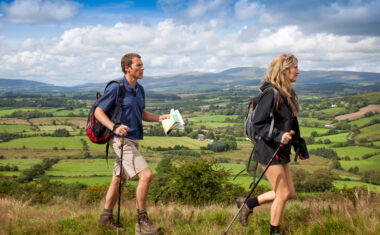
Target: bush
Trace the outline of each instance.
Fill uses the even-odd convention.
[[[380,185],[380,170],[370,170],[372,171],[367,171],[363,173],[362,180],[362,181],[373,184]]]
[[[312,154],[313,154],[324,157],[325,158],[332,159],[337,157],[338,156],[336,152],[332,149],[326,148],[315,148],[317,149],[312,149],[308,151]]]
[[[244,189],[240,186],[229,183],[229,179],[230,173],[217,165],[215,161],[209,161],[204,159],[192,158],[187,158],[175,164],[169,159],[164,159],[157,165],[157,175],[154,180],[150,191],[151,197],[156,201],[161,200],[165,202],[174,201],[186,204],[199,205],[203,205],[209,203],[233,202],[234,198],[239,196],[244,195]]]
[[[57,137],[69,137],[70,135],[69,131],[68,131],[65,129],[56,129],[53,134],[52,136]]]
[[[324,169],[320,169],[311,174],[306,171],[302,169],[292,169],[292,176],[294,184],[296,191],[305,192],[321,192],[333,189],[333,185],[332,183],[335,177],[331,171]]]
[[[33,179],[43,175],[45,172],[45,170],[47,170],[52,166],[60,160],[57,158],[54,159],[44,159],[42,163],[34,165],[30,168],[22,171],[19,177],[18,176],[18,180],[20,183],[29,182],[33,180]]]

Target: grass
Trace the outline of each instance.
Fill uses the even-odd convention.
[[[362,182],[354,181],[339,181],[337,180],[333,182],[333,184],[336,188],[341,189],[345,187],[347,188],[360,187],[369,188],[371,191],[380,193],[380,187],[379,185],[375,185]]]
[[[325,133],[330,129],[324,128],[310,127],[306,127],[302,126],[300,128],[301,136],[311,136],[311,134],[314,130],[315,131],[319,134]]]
[[[339,142],[346,142],[347,140],[347,135],[348,137],[349,133],[341,133],[339,134],[331,135],[319,137],[315,137],[315,140],[321,139],[323,142],[325,139],[329,139],[332,142],[334,143]]]
[[[344,114],[346,112],[346,108],[342,107],[333,107],[335,108],[331,108],[323,109],[317,112],[322,112],[326,114],[335,116],[337,115]]]
[[[376,115],[369,117],[364,117],[350,122],[350,123],[352,126],[355,125],[359,127],[361,127],[366,124],[371,122],[372,120],[377,118],[378,119],[380,118],[380,114],[376,114]]]
[[[349,156],[352,160],[356,157],[358,157],[360,160],[363,155],[378,152],[380,151],[379,149],[372,148],[360,146],[349,146],[347,147],[337,147],[333,149],[337,152],[337,153],[339,157]]]
[[[187,137],[175,137],[167,136],[169,137],[163,136],[147,136],[142,140],[140,142],[140,146],[144,146],[145,148],[149,146],[153,148],[161,146],[162,147],[173,147],[176,145],[181,145],[187,147],[191,149],[200,149],[201,146],[207,146],[209,143],[205,141],[201,141]]]
[[[373,140],[377,140],[380,139],[380,123],[373,125],[360,129],[360,133],[354,137],[356,138],[354,139],[359,139],[363,138],[369,140],[369,141]]]
[[[203,126],[209,129],[210,128],[214,129],[217,128],[221,128],[230,126],[239,125],[241,124],[239,123],[240,124],[235,123],[225,122],[203,122],[201,123],[197,123],[193,125],[194,127],[199,128],[202,126]]]
[[[341,167],[346,170],[350,169],[348,168],[353,168],[357,166],[359,168],[359,172],[362,172],[372,170],[380,170],[380,163],[379,165],[380,159],[380,154],[378,154],[374,156],[365,160],[361,159],[359,161],[355,161],[351,160],[351,161],[340,160]]]
[[[226,120],[226,118],[234,119],[238,117],[238,115],[206,115],[208,116],[203,116],[193,117],[189,118],[189,121],[196,122],[225,122]]]
[[[49,125],[47,126],[39,126],[40,131],[46,132],[47,131],[54,131],[58,129],[66,129],[66,130],[71,132],[72,130],[73,132],[73,128],[71,126],[59,125]]]
[[[0,165],[8,165],[6,164],[14,165],[18,166],[20,172],[21,171],[30,168],[32,165],[37,164],[42,162],[42,159],[0,159]]]
[[[376,205],[380,203],[379,195],[369,197],[364,191],[344,197],[339,195],[323,194],[319,197],[307,197],[302,201],[292,200],[286,204],[281,226],[282,230],[287,234],[301,234],[306,235],[325,234],[360,235],[358,234],[375,235],[380,233],[380,208]],[[73,201],[62,199],[56,199],[47,205],[32,205],[10,198],[0,198],[1,219],[0,224],[0,234],[106,234],[115,234],[113,230],[106,229],[98,224],[98,218],[105,200],[92,204],[84,204],[79,201]],[[217,235],[223,232],[237,211],[235,204],[225,205],[207,205],[202,207],[189,205],[181,205],[174,203],[154,205],[148,202],[147,209],[153,222],[161,226],[164,234],[194,234]],[[249,217],[249,224],[247,228],[241,226],[237,219],[227,234],[235,235],[248,234],[262,235],[269,233],[269,219],[270,203],[255,208],[254,214]],[[127,230],[125,234],[134,234],[135,216],[135,200],[122,200],[120,218],[123,225]],[[351,203],[355,199],[355,204]]]
[[[80,149],[84,148],[80,140],[81,137],[74,136],[72,137],[34,137],[15,139],[11,140],[7,142],[0,143],[0,148],[9,148],[24,149],[22,148],[29,149],[52,149],[55,147],[59,148],[59,149],[63,148],[68,149]]]
[[[16,124],[12,125],[6,124],[8,125],[0,125],[0,132],[17,133],[22,133],[27,131],[31,131],[31,126],[27,125]]]

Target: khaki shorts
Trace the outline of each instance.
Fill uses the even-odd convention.
[[[149,166],[141,155],[138,150],[139,142],[138,140],[133,140],[125,138],[124,140],[123,153],[123,160],[122,164],[123,168],[122,173],[122,177],[128,180],[132,178],[140,172]],[[120,138],[112,138],[109,140],[109,144],[113,149],[116,154],[116,158],[115,160],[113,172],[113,176],[120,176],[120,152],[121,154],[120,148],[121,144],[120,143]]]

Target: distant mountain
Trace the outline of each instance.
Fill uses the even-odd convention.
[[[245,89],[259,86],[266,70],[262,68],[248,67],[240,67],[238,68],[232,68],[218,73],[192,72],[154,77],[145,77],[141,82],[146,90],[154,92],[167,92],[171,93],[190,92],[201,92],[211,90],[217,90],[229,88]],[[295,86],[300,89],[313,90],[324,89],[331,90],[335,89],[340,90],[352,89],[375,90],[380,90],[380,73],[355,72],[347,71],[301,71]],[[10,92],[17,93],[54,93],[103,91],[106,82],[102,83],[90,83],[72,87],[56,86],[49,84],[28,80],[0,79],[0,93]]]

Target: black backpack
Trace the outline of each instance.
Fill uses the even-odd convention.
[[[278,90],[273,87],[269,87],[264,90],[260,90],[260,94],[253,98],[250,102],[248,106],[248,110],[244,124],[244,132],[246,136],[249,140],[254,143],[257,140],[261,138],[261,136],[258,136],[255,132],[254,128],[253,123],[254,116],[258,106],[258,104],[263,94],[271,89],[273,89],[274,93],[274,102],[273,102],[271,111],[270,116],[271,120],[270,129],[268,134],[269,136],[272,134],[274,126],[274,114],[273,114],[276,104],[278,96]],[[235,180],[237,176],[238,176],[246,170],[249,174],[250,164],[253,158],[254,152],[254,148],[253,148],[250,155],[246,169],[244,169],[237,174],[233,179],[234,180]],[[258,162],[256,162],[256,166],[254,168],[254,172],[253,181],[249,187],[250,189],[255,183],[256,175],[258,164]]]
[[[270,130],[268,135],[271,135],[273,131],[274,123],[274,117],[273,113],[278,95],[278,92],[276,88],[270,87],[271,88],[267,88],[263,91],[260,90],[260,94],[253,98],[249,104],[248,106],[248,110],[244,124],[244,132],[247,138],[254,142],[261,137],[256,135],[253,124],[253,120],[257,107],[258,104],[261,98],[265,91],[266,92],[270,90],[268,89],[273,89],[274,93],[274,103],[270,114],[271,120]]]
[[[107,164],[108,166],[108,148],[109,150],[108,140],[113,136],[113,132],[101,124],[95,117],[94,113],[97,106],[97,101],[100,101],[101,95],[98,91],[96,95],[97,100],[92,106],[88,115],[86,127],[86,134],[93,143],[99,144],[103,144],[107,143],[106,150],[106,154]],[[113,80],[106,85],[105,90],[110,84],[115,83],[119,83],[118,101],[112,116],[108,118],[112,121],[117,125],[121,125],[115,121],[119,119],[121,103],[125,95],[125,89],[124,85],[122,81]]]

